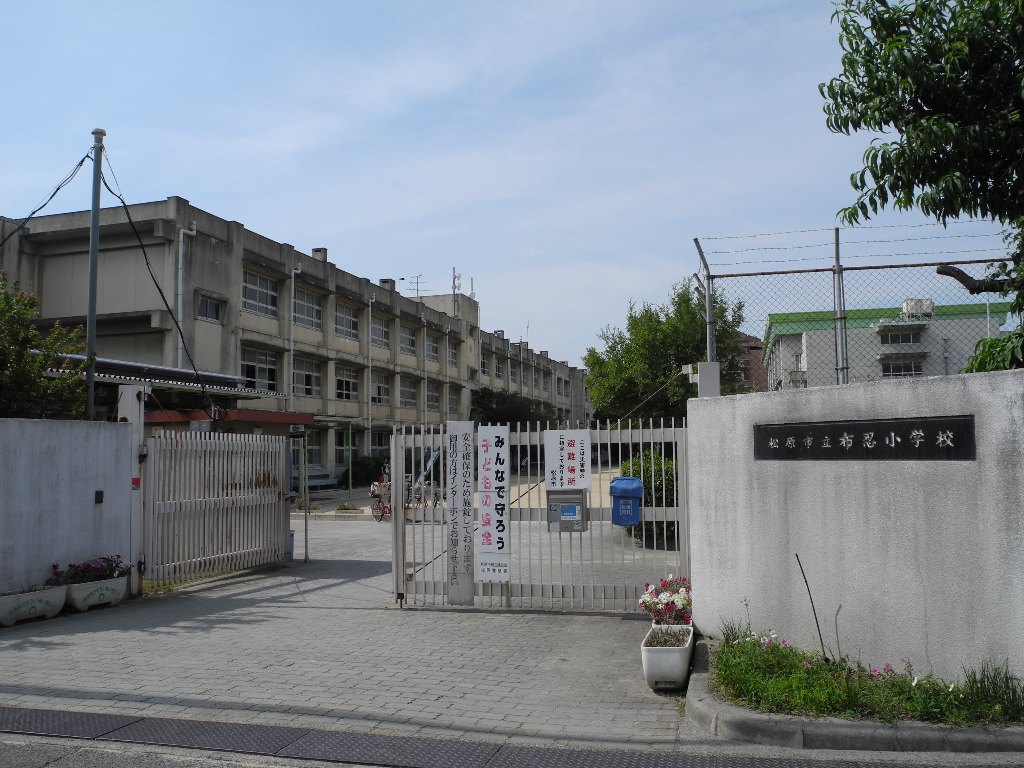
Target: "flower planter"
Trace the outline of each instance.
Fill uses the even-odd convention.
[[[659,631],[677,631],[685,629],[692,630],[692,623],[680,624],[660,624],[652,620],[652,629]]]
[[[682,627],[688,631],[688,639],[685,645],[673,647],[648,647],[647,642],[651,635],[657,632],[665,631],[668,625],[660,625],[661,627],[651,627],[641,644],[642,665],[646,681],[652,690],[683,688],[688,678],[694,639],[692,627]]]
[[[123,599],[127,592],[127,576],[122,576],[109,579],[76,584],[66,585],[68,605],[79,611],[85,611],[92,607],[103,605],[115,605]]]
[[[41,617],[46,618],[51,618],[59,613],[65,604],[66,589],[63,585],[40,590],[12,595],[0,596],[0,625],[8,627],[22,620]]]

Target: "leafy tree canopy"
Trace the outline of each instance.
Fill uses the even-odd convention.
[[[10,286],[4,273],[0,272],[0,418],[34,418],[81,417],[85,404],[84,365],[73,365],[59,359],[59,355],[81,351],[80,332],[55,325],[44,338],[37,327],[38,307],[36,296],[19,291],[17,285]]]
[[[1006,226],[1009,260],[996,266],[987,285],[971,292],[997,289],[1005,295],[1017,291],[1013,306],[1015,312],[1024,311],[1024,274],[1022,270],[1024,215],[1024,0],[840,0],[832,17],[839,24],[842,51],[842,74],[819,86],[829,130],[847,135],[860,131],[895,135],[891,139],[873,138],[863,157],[863,168],[851,175],[851,184],[858,193],[855,203],[839,212],[848,225],[866,220],[889,205],[898,210],[918,209],[942,223],[963,216],[992,219]]]
[[[480,423],[508,424],[513,425],[521,423],[553,421],[556,415],[553,407],[548,404],[528,398],[520,394],[500,391],[485,387],[472,392],[471,408],[474,420]]]
[[[624,329],[607,326],[598,334],[605,349],[588,348],[584,359],[590,396],[597,418],[653,418],[686,416],[686,399],[696,395],[696,388],[680,371],[682,366],[706,359],[706,322],[701,310],[702,306],[689,282],[674,285],[669,301],[662,305],[644,304],[638,308],[631,304]],[[722,364],[722,392],[738,392],[741,375],[742,350],[737,332],[743,319],[743,306],[741,302],[730,305],[720,296],[716,295],[715,308],[716,343],[719,360]]]

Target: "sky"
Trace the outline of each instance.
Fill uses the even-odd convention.
[[[828,0],[620,1],[366,0],[195,0],[86,3],[52,0],[3,0],[4,32],[0,55],[7,151],[0,167],[0,215],[20,220],[41,202],[92,146],[92,128],[106,130],[105,147],[120,190],[130,204],[183,196],[196,207],[304,252],[323,246],[336,266],[362,277],[396,279],[403,294],[451,292],[453,269],[481,304],[481,325],[578,367],[604,326],[623,327],[631,303],[661,303],[698,268],[695,237],[722,270],[780,269],[814,257],[827,267],[837,212],[856,198],[848,181],[871,137],[835,135],[826,130],[818,84],[840,73],[838,34]],[[865,246],[871,253],[900,254],[900,239],[928,230],[920,213],[886,214],[873,223],[890,243]],[[90,172],[71,182],[42,213],[84,210],[90,206]],[[999,249],[995,226],[976,224],[974,249]],[[928,240],[927,249],[963,248],[963,241]],[[117,203],[104,191],[103,206]]]

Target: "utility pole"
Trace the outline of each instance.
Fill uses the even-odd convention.
[[[96,128],[91,132],[94,138],[93,153],[93,173],[88,272],[87,348],[86,352],[87,362],[86,381],[87,389],[86,420],[93,420],[95,416],[95,361],[97,277],[99,236],[99,217],[103,144],[103,138],[106,134],[104,130]]]

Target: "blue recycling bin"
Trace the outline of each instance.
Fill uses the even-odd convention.
[[[611,479],[610,488],[610,493],[612,501],[612,522],[616,525],[626,526],[639,525],[641,518],[643,491],[642,481],[638,478],[628,477],[619,477]]]

